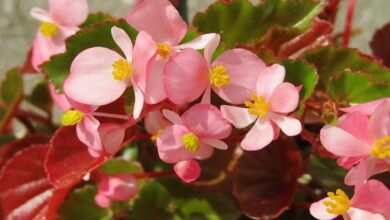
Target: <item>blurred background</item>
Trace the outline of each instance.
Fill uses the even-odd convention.
[[[0,78],[7,69],[21,64],[24,60],[25,55],[31,46],[37,28],[39,24],[36,20],[32,19],[29,14],[30,9],[35,6],[47,9],[47,0],[0,0]],[[352,38],[351,47],[355,47],[360,49],[366,53],[370,54],[369,43],[375,30],[383,26],[385,23],[390,22],[390,14],[388,10],[390,7],[390,0],[357,0],[357,8],[355,12],[354,19],[353,30],[357,31],[356,35]],[[91,12],[97,12],[99,11],[108,12],[118,17],[125,16],[132,7],[134,0],[89,0],[90,8]],[[214,2],[214,0],[188,0],[188,12],[190,20],[196,12],[205,10],[210,3]],[[335,30],[336,33],[340,32],[343,28],[345,16],[346,4],[347,0],[342,0],[341,6],[337,20]],[[250,0],[257,3],[260,0]]]

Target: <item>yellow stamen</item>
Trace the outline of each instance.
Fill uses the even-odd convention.
[[[251,91],[250,96],[251,101],[247,101],[245,102],[245,106],[249,108],[248,111],[251,114],[258,116],[262,118],[266,116],[270,107],[263,96],[256,96],[256,94],[252,92]]]
[[[383,159],[387,157],[390,157],[390,135],[389,135],[382,137],[383,138],[377,140],[374,142],[374,146],[371,151],[372,154],[379,159]]]
[[[350,207],[350,202],[349,198],[342,189],[337,189],[336,192],[336,194],[332,192],[328,192],[327,194],[329,198],[332,201],[324,201],[323,205],[327,206],[326,212],[333,214],[341,215],[346,213]]]
[[[196,135],[191,132],[189,132],[182,136],[182,142],[184,146],[188,151],[193,152],[197,151],[198,150],[200,146],[199,139]]]
[[[230,82],[230,77],[224,65],[219,65],[217,66],[216,66],[210,70],[210,83],[219,89]]]
[[[75,110],[67,110],[61,117],[61,121],[64,127],[65,126],[72,126],[76,124],[81,121],[84,115],[81,111]]]
[[[159,43],[161,44],[157,44],[157,51],[158,55],[164,59],[168,58],[171,52],[171,48],[172,49],[170,45],[166,43]]]
[[[162,134],[163,130],[164,129],[159,129],[155,134],[151,136],[151,141],[155,142],[160,135]]]
[[[56,35],[58,31],[58,28],[56,24],[48,22],[42,22],[40,26],[40,32],[41,32],[43,36],[47,37],[51,37]]]
[[[131,68],[131,64],[126,60],[122,58],[121,58],[117,60],[112,64],[113,69],[112,72],[114,79],[119,80],[124,80],[131,76],[132,74]]]

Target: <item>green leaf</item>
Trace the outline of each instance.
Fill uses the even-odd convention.
[[[111,15],[105,13],[99,12],[100,13],[89,14],[87,20],[82,24],[81,24],[80,28],[84,28],[89,27],[98,23],[104,22],[107,21],[112,21],[116,19],[111,16]]]
[[[57,220],[73,220],[75,219],[80,220],[108,220],[112,219],[112,211],[109,209],[104,209],[97,206],[94,200],[94,197],[97,191],[96,187],[92,186],[86,186],[80,189],[77,189],[71,193],[69,197],[61,206],[58,211]]]
[[[205,217],[205,219],[212,220],[221,220],[221,219],[207,200],[203,199],[192,199],[185,202],[181,205],[180,209],[186,218],[190,218],[192,216],[196,216],[197,214]]]
[[[383,83],[373,82],[369,79],[370,75],[362,73],[346,71],[341,73],[337,78],[331,80],[329,89],[331,97],[335,99],[338,103],[361,103],[370,101],[386,97],[390,97],[390,83]]]
[[[100,167],[104,172],[110,175],[121,173],[135,173],[142,172],[143,170],[141,166],[138,162],[128,161],[122,159],[116,158],[117,159],[112,159],[110,160]]]
[[[47,83],[45,81],[41,81],[34,87],[32,93],[27,97],[27,101],[28,101],[32,104],[45,111],[51,111],[52,101]]]
[[[0,134],[4,130],[14,113],[16,111],[23,96],[23,85],[22,76],[18,67],[10,70],[5,74],[5,78],[2,82],[0,88]]]
[[[228,48],[232,48],[237,43],[249,43],[257,41],[264,41],[265,35],[272,35],[273,29],[278,27],[284,34],[279,37],[286,37],[286,31],[290,33],[289,39],[302,33],[309,28],[311,19],[320,13],[322,6],[319,0],[297,0],[293,1],[279,0],[267,0],[256,6],[252,5],[248,0],[236,0],[231,3],[216,2],[209,7],[206,12],[197,14],[194,18],[193,24],[203,33],[208,33],[212,32],[221,34],[223,40]]]
[[[43,64],[42,67],[43,71],[54,84],[58,90],[62,90],[62,86],[63,82],[69,73],[71,64],[74,58],[81,52],[86,49],[99,46],[109,48],[120,51],[115,43],[112,38],[111,33],[111,28],[114,26],[124,29],[133,41],[138,33],[124,20],[120,20],[118,21],[112,21],[100,23],[87,28],[81,30],[74,35],[67,39],[66,44],[66,52],[52,57],[51,60]]]

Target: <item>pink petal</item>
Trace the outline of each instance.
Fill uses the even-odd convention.
[[[227,51],[220,55],[212,65],[214,67],[219,65],[223,65],[228,73],[230,77],[230,82],[219,89],[213,86],[213,90],[223,99],[228,102],[232,104],[243,104],[244,102],[249,100],[249,94],[256,91],[256,81],[259,75],[259,73],[265,66],[264,62],[257,57],[256,55],[249,51],[244,49],[233,49]]]
[[[124,128],[119,125],[115,124],[102,124],[99,128],[99,132],[103,145],[105,153],[106,152],[110,154],[114,154],[119,150],[122,145],[123,139],[124,141],[125,132]]]
[[[211,139],[223,139],[229,136],[232,129],[230,124],[222,115],[218,108],[212,105],[208,104],[197,104],[193,106],[182,115],[182,119],[184,124],[191,132],[195,133],[198,137],[202,138]]]
[[[37,7],[35,7],[30,10],[30,14],[31,16],[39,21],[44,22],[53,22],[52,18],[50,17],[49,13],[42,9]]]
[[[269,116],[272,121],[288,136],[295,136],[301,133],[302,129],[302,125],[301,125],[300,121],[295,118],[291,117],[289,117],[273,113],[269,113]]]
[[[124,81],[115,80],[112,74],[112,64],[117,60],[122,58],[120,55],[113,51],[102,47],[95,47],[83,51],[76,57],[72,63],[69,76],[64,83],[64,91],[67,96],[78,102],[91,105],[106,105],[118,99],[123,93],[127,87],[127,83]]]
[[[144,96],[140,88],[133,82],[133,87],[135,99],[133,113],[133,118],[136,119],[139,117],[142,111],[144,103]]]
[[[350,170],[349,171],[345,177],[344,181],[346,185],[349,185],[357,187],[361,186],[364,183],[373,175],[377,161],[377,159],[371,156],[369,156],[361,160],[359,164],[358,164]]]
[[[390,135],[390,102],[386,101],[379,105],[372,114],[369,122],[368,129],[371,139],[374,141],[383,137],[387,135]]]
[[[174,103],[179,105],[196,100],[204,91],[209,83],[208,72],[208,68],[206,62],[202,56],[196,50],[190,49],[186,49],[181,52],[170,57],[165,67],[164,83],[164,87],[167,95],[170,100]]]
[[[187,25],[182,19],[180,15],[173,5],[167,0],[146,0],[140,4],[133,10],[129,14],[126,18],[127,22],[132,26],[139,31],[145,31],[151,34],[154,40],[160,43],[168,43],[172,45],[177,45],[184,37],[187,31]]]
[[[95,201],[98,206],[102,208],[109,208],[111,205],[111,200],[109,199],[105,196],[101,194],[97,194],[95,197]]]
[[[228,149],[228,145],[224,142],[217,139],[205,139],[207,138],[201,140],[201,141],[215,148],[222,150],[226,150]]]
[[[385,216],[387,220],[390,216],[390,191],[384,184],[377,180],[369,180],[368,182],[355,190],[355,194],[351,200],[351,205],[356,208],[363,209],[375,213],[379,213]]]
[[[380,214],[370,212],[362,209],[359,209],[352,207],[348,210],[347,214],[348,216],[351,220],[386,220],[386,218]]]
[[[278,64],[273,65],[265,68],[261,70],[260,71],[256,86],[257,90],[257,95],[259,96],[263,96],[268,100],[274,91],[277,86],[283,82],[285,75],[285,71],[284,67]]]
[[[245,150],[250,151],[260,150],[269,144],[270,144],[274,137],[273,128],[271,122],[267,120],[258,119],[253,126],[250,131],[246,134],[244,139],[241,143],[241,148]]]
[[[67,100],[72,107],[73,108],[78,110],[86,114],[90,114],[97,110],[98,106],[93,106],[80,103],[73,100],[69,97],[65,96]]]
[[[191,152],[184,148],[182,141],[182,136],[189,132],[185,127],[178,125],[174,125],[166,128],[164,130],[157,140],[157,147],[160,159],[168,163],[176,163],[181,161],[188,160],[195,158],[199,158],[203,159],[207,158],[211,156],[213,151],[213,148],[207,145],[201,143],[200,147],[201,148],[194,152]]]
[[[358,139],[349,133],[340,128],[332,126],[327,125],[321,129],[320,134],[320,139],[323,146],[330,152],[334,154],[339,156],[350,157],[362,156],[369,155],[371,147],[367,143],[363,141]]]
[[[247,108],[238,107],[234,106],[222,105],[221,108],[221,112],[224,118],[225,118],[230,122],[237,128],[243,128],[248,126],[254,122],[257,118],[258,117],[249,113]]]
[[[367,116],[362,113],[358,112],[354,112],[352,113],[346,114],[341,117],[338,121],[337,126],[338,127],[346,131],[354,136],[358,139],[366,141],[366,142],[370,142],[370,139],[368,133],[368,127],[369,121]]]
[[[142,31],[138,34],[136,39],[132,56],[132,77],[135,81],[140,89],[145,93],[146,88],[146,84],[147,78],[152,67],[153,61],[155,57],[156,53],[156,47],[155,43],[151,37],[148,33]]]
[[[125,55],[127,60],[130,62],[131,62],[132,58],[132,52],[133,48],[132,41],[124,30],[115,26],[111,29],[112,38],[119,47]]]
[[[158,103],[167,98],[167,96],[165,92],[163,81],[164,75],[164,68],[167,60],[156,58],[152,65],[151,69],[148,73],[146,84],[145,102],[149,104],[154,104]]]
[[[54,85],[54,84],[49,82],[49,86],[50,94],[54,102],[60,109],[60,110],[64,112],[72,108],[71,104],[68,101],[65,95],[60,93],[56,92]]]
[[[273,128],[274,136],[273,140],[275,140],[279,138],[280,133],[280,129],[275,123],[271,123]]]
[[[193,48],[191,49],[199,50],[204,49],[209,42],[215,38],[217,34],[213,33],[208,33],[210,34],[204,34],[198,37],[187,43],[182,44],[176,47],[178,49]]]
[[[207,44],[204,50],[204,57],[206,61],[208,67],[212,66],[211,65],[211,62],[213,54],[218,46],[220,41],[220,35],[218,34],[216,34]]]
[[[327,209],[327,208],[324,204],[325,201],[329,200],[329,198],[325,198],[311,204],[310,209],[310,213],[314,218],[324,220],[330,220],[335,218],[339,215],[332,214],[326,211]]]
[[[75,1],[63,0],[49,0],[49,2],[50,14],[53,19],[63,26],[72,26],[76,27],[82,24],[86,19],[88,15],[88,4],[87,0],[79,0]]]
[[[163,108],[162,112],[165,118],[169,120],[171,123],[179,125],[183,125],[183,123],[181,117],[176,113],[170,110],[164,109]]]
[[[165,119],[160,111],[151,111],[153,112],[149,112],[147,116],[146,116],[144,120],[144,124],[146,129],[149,134],[156,134],[160,129],[164,129],[166,127],[170,125],[170,122]]]
[[[83,119],[77,124],[76,131],[78,137],[81,142],[85,144],[88,148],[91,148],[98,152],[103,152],[103,148],[100,136],[98,129],[100,125],[99,121],[92,116],[88,115],[85,115]],[[95,157],[98,155],[90,155]]]
[[[281,83],[276,87],[271,96],[269,102],[271,106],[271,108],[273,112],[284,113],[288,113],[293,111],[297,108],[299,101],[299,94],[295,86],[290,83]]]
[[[351,113],[357,111],[367,115],[371,115],[377,107],[386,101],[390,101],[390,98],[383,98],[381,99],[380,99],[366,103],[357,105],[350,107],[344,108],[340,108],[340,110],[344,112]]]
[[[98,194],[104,195],[104,196],[113,201],[127,201],[135,196],[138,191],[138,187],[136,178],[131,175],[127,174],[115,174],[117,175],[110,176],[106,178],[99,182],[98,190]]]
[[[337,161],[338,165],[346,169],[350,169],[355,165],[361,161],[364,157],[360,156],[358,157],[341,157],[337,158]]]
[[[189,183],[195,181],[199,177],[201,173],[201,169],[198,162],[195,160],[185,160],[187,161],[182,161],[175,164],[174,166],[174,170],[178,177],[183,181],[187,183]]]
[[[200,103],[205,104],[211,104],[211,85],[207,86],[207,87],[203,95]]]

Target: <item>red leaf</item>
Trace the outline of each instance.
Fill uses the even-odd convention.
[[[381,58],[385,66],[390,67],[390,41],[389,43],[390,35],[390,22],[383,27],[377,31],[376,32],[371,42],[370,41],[370,46],[373,52],[373,54],[379,58]]]
[[[2,219],[10,220],[45,219],[52,219],[55,210],[63,200],[66,194],[70,188],[64,189],[60,191],[54,189],[49,183],[46,178],[46,173],[43,165],[46,154],[49,148],[48,145],[34,145],[17,153],[4,167],[0,175],[0,202]],[[51,217],[46,216],[50,212]]]
[[[43,144],[48,143],[49,139],[48,137],[41,135],[31,135],[22,139],[14,141],[11,142],[6,144],[0,148],[0,170],[6,162],[8,160],[13,157],[15,153],[34,144]]]
[[[32,49],[31,47],[27,54],[23,65],[21,68],[21,73],[25,74],[26,73],[38,73],[37,69],[36,71],[32,64]]]
[[[233,173],[233,192],[236,198],[239,200],[242,211],[247,215],[257,219],[266,218],[273,218],[279,216],[291,204],[294,193],[297,187],[297,178],[302,175],[302,167],[300,154],[294,142],[279,139],[273,142],[263,150],[252,152],[246,152],[241,156]]]

